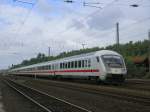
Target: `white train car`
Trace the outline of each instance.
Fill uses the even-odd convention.
[[[97,80],[106,81],[119,81],[123,82],[126,76],[127,71],[126,68],[124,60],[122,56],[116,52],[108,50],[100,50],[102,51],[97,51],[95,52],[78,55],[60,59],[52,61],[44,62],[45,63],[40,63],[24,67],[22,67],[10,70],[11,75],[12,74],[25,75],[35,75],[35,76],[40,75],[47,76],[58,77],[77,78],[75,77],[82,78],[87,78],[91,79],[92,78]]]

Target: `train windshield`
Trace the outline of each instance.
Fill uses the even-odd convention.
[[[102,57],[103,61],[107,67],[116,68],[120,68],[124,67],[123,59],[119,56],[115,55],[103,55]]]

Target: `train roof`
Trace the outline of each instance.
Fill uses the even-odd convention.
[[[99,56],[112,54],[115,55],[119,55],[119,56],[121,55],[117,53],[117,52],[109,50],[99,50],[101,51],[97,51],[89,53],[82,54],[68,57],[62,58],[55,60],[44,62],[39,63],[27,66],[14,69],[11,70],[17,70],[29,68],[41,66],[46,65],[50,63],[53,63],[61,61],[66,61],[71,60],[75,58],[77,59],[82,58],[86,58],[84,57],[88,58],[94,56]]]

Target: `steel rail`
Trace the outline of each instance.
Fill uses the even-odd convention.
[[[29,87],[22,84],[17,83],[9,79],[9,81],[10,81],[15,84],[24,88],[26,88],[41,94],[54,99],[61,102],[69,105],[80,110],[84,112],[93,112],[90,110],[86,109],[82,107],[71,103],[56,97],[43,92],[38,90],[34,88]],[[37,101],[37,106],[38,105],[46,110],[48,111],[46,112],[53,112],[47,108],[39,103]],[[23,93],[17,89],[10,84],[8,82],[7,80],[7,84],[9,84],[9,86],[13,87],[14,88],[16,89],[14,90],[18,90],[19,92],[20,93],[25,94]],[[33,102],[36,102],[34,99],[33,98]],[[26,95],[25,95],[25,96],[29,97]],[[30,97],[29,98],[30,100]]]
[[[36,101],[30,97],[19,90],[15,87],[10,84],[9,82],[4,80],[4,81],[7,85],[15,90],[29,100],[40,107],[41,108],[45,110],[43,111],[49,112],[53,112],[47,108]]]
[[[84,87],[78,86],[73,85],[67,86],[66,85],[61,83],[61,85],[59,85],[53,84],[48,86],[52,86],[64,88],[78,91],[91,93],[94,94],[107,96],[112,97],[119,99],[122,99],[127,101],[130,102],[140,103],[146,105],[150,105],[150,98],[148,98],[143,96],[139,96],[127,94],[123,94],[121,93],[108,91],[102,90],[97,90],[93,88]]]

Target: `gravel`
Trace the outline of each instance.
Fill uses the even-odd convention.
[[[129,102],[124,100],[114,98],[101,95],[89,93],[84,92],[71,89],[67,88],[57,87],[52,86],[50,82],[49,84],[48,81],[46,86],[46,84],[42,85],[40,82],[36,81],[34,83],[34,80],[30,80],[25,83],[27,85],[35,88],[45,92],[49,94],[67,101],[77,105],[79,105],[83,107],[89,109],[87,110],[92,110],[94,112],[127,112],[150,112],[150,108],[149,106],[145,106],[138,103]]]
[[[26,99],[26,98],[21,95],[11,88],[5,84],[4,83],[1,79],[0,77],[0,91],[2,95],[2,100],[4,107],[3,107],[5,111],[4,112],[42,112],[39,108],[39,107],[34,104]],[[3,111],[0,110],[0,112],[3,112]]]

